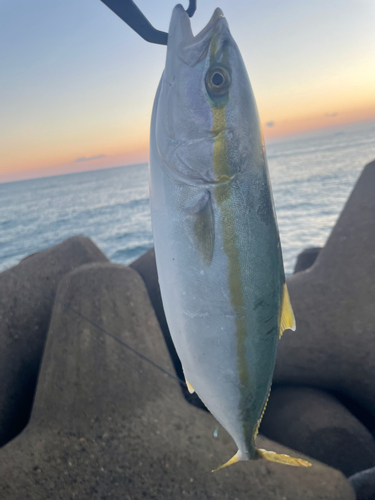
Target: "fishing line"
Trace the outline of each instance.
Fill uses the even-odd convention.
[[[58,302],[66,308],[74,313],[96,328],[98,330],[105,334],[114,340],[120,345],[128,350],[141,359],[147,362],[152,366],[160,371],[172,379],[176,381],[182,386],[187,387],[186,382],[162,367],[157,363],[128,344],[114,334],[108,331],[104,328],[85,316],[81,313],[62,300],[57,297],[57,289],[56,292],[54,302]],[[33,284],[33,289],[38,288],[41,294],[46,298],[50,298],[48,294],[40,286]],[[18,281],[21,283],[21,278],[13,276]],[[22,281],[23,288],[25,285]],[[166,343],[165,346],[167,348]]]
[[[162,372],[166,375],[170,377],[178,382],[182,385],[187,387],[186,382],[182,380],[178,377],[162,367],[152,360],[125,342],[115,335],[105,329],[93,321],[83,315],[78,311],[73,308],[68,304],[64,303],[61,299],[55,298],[55,302],[58,302],[68,309],[76,314],[100,331],[104,333],[113,339],[117,342],[122,346],[130,351]]]

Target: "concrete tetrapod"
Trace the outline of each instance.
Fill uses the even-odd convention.
[[[293,448],[342,471],[347,477],[355,473],[373,466],[375,462],[375,441],[370,432],[334,397],[324,391],[305,387],[276,387],[272,391],[261,426],[261,430],[266,436],[287,446]]]
[[[307,469],[288,467],[263,461],[238,464],[216,474],[210,473],[211,469],[233,454],[235,447],[228,435],[221,429],[217,440],[213,436],[215,423],[211,415],[188,404],[183,398],[177,382],[133,350],[125,347],[125,343],[167,371],[172,372],[171,362],[145,287],[139,275],[131,269],[112,264],[94,264],[81,267],[64,278],[59,287],[40,373],[34,407],[29,425],[19,436],[0,450],[0,496],[2,500],[36,499],[41,500],[77,499],[82,500],[102,499],[135,500],[143,499],[174,500],[186,497],[197,499],[279,500],[322,499],[354,500],[354,491],[340,472],[318,463]],[[261,438],[260,445],[278,451],[287,449]]]
[[[297,328],[296,332],[285,332],[279,346],[273,381],[282,384],[296,384],[313,386],[338,391],[345,394],[367,409],[375,416],[375,223],[375,161],[366,166],[344,208],[325,246],[320,252],[312,268],[288,277],[288,287],[296,319]]]
[[[360,472],[350,477],[349,480],[354,489],[356,493],[356,500],[375,500],[375,466],[373,468],[366,470]]]
[[[296,263],[293,272],[295,273],[303,271],[311,267],[314,263],[321,249],[321,247],[314,247],[310,248],[307,248],[302,251],[297,257]]]
[[[28,422],[39,368],[57,287],[62,277],[82,264],[93,262],[108,262],[107,258],[90,239],[82,237],[73,237],[57,245],[27,257],[17,265],[0,274],[0,437],[0,447],[16,436]]]

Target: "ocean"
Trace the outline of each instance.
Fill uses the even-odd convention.
[[[146,164],[142,164],[21,181],[0,184],[0,271],[15,265],[26,256],[54,245],[73,235],[84,235],[90,237],[113,262],[128,265],[153,245],[149,205],[148,172]],[[281,238],[286,274],[292,274],[297,255],[306,247],[323,246],[365,164],[375,159],[375,127],[373,123],[361,129],[346,129],[336,132],[327,132],[318,136],[271,143],[266,148]]]

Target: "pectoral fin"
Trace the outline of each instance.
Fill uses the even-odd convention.
[[[186,218],[189,239],[194,245],[197,250],[199,258],[204,266],[210,266],[213,257],[215,237],[215,223],[211,197],[211,193],[207,190],[199,200],[194,207],[188,207]]]
[[[278,454],[271,451],[267,451],[263,449],[257,449],[257,452],[260,457],[270,461],[292,466],[309,467],[313,465],[309,462],[302,459],[291,457],[285,454]]]
[[[286,283],[284,283],[282,295],[281,306],[280,318],[279,325],[279,339],[287,328],[295,331],[296,325],[293,311]]]

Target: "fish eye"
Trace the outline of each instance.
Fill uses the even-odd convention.
[[[224,95],[227,91],[230,85],[231,81],[229,73],[224,67],[214,67],[209,69],[206,75],[206,85],[208,92],[214,96],[220,96]]]
[[[220,87],[224,82],[224,78],[222,74],[218,72],[215,72],[211,78],[211,83],[212,81],[213,86],[218,87]]]

